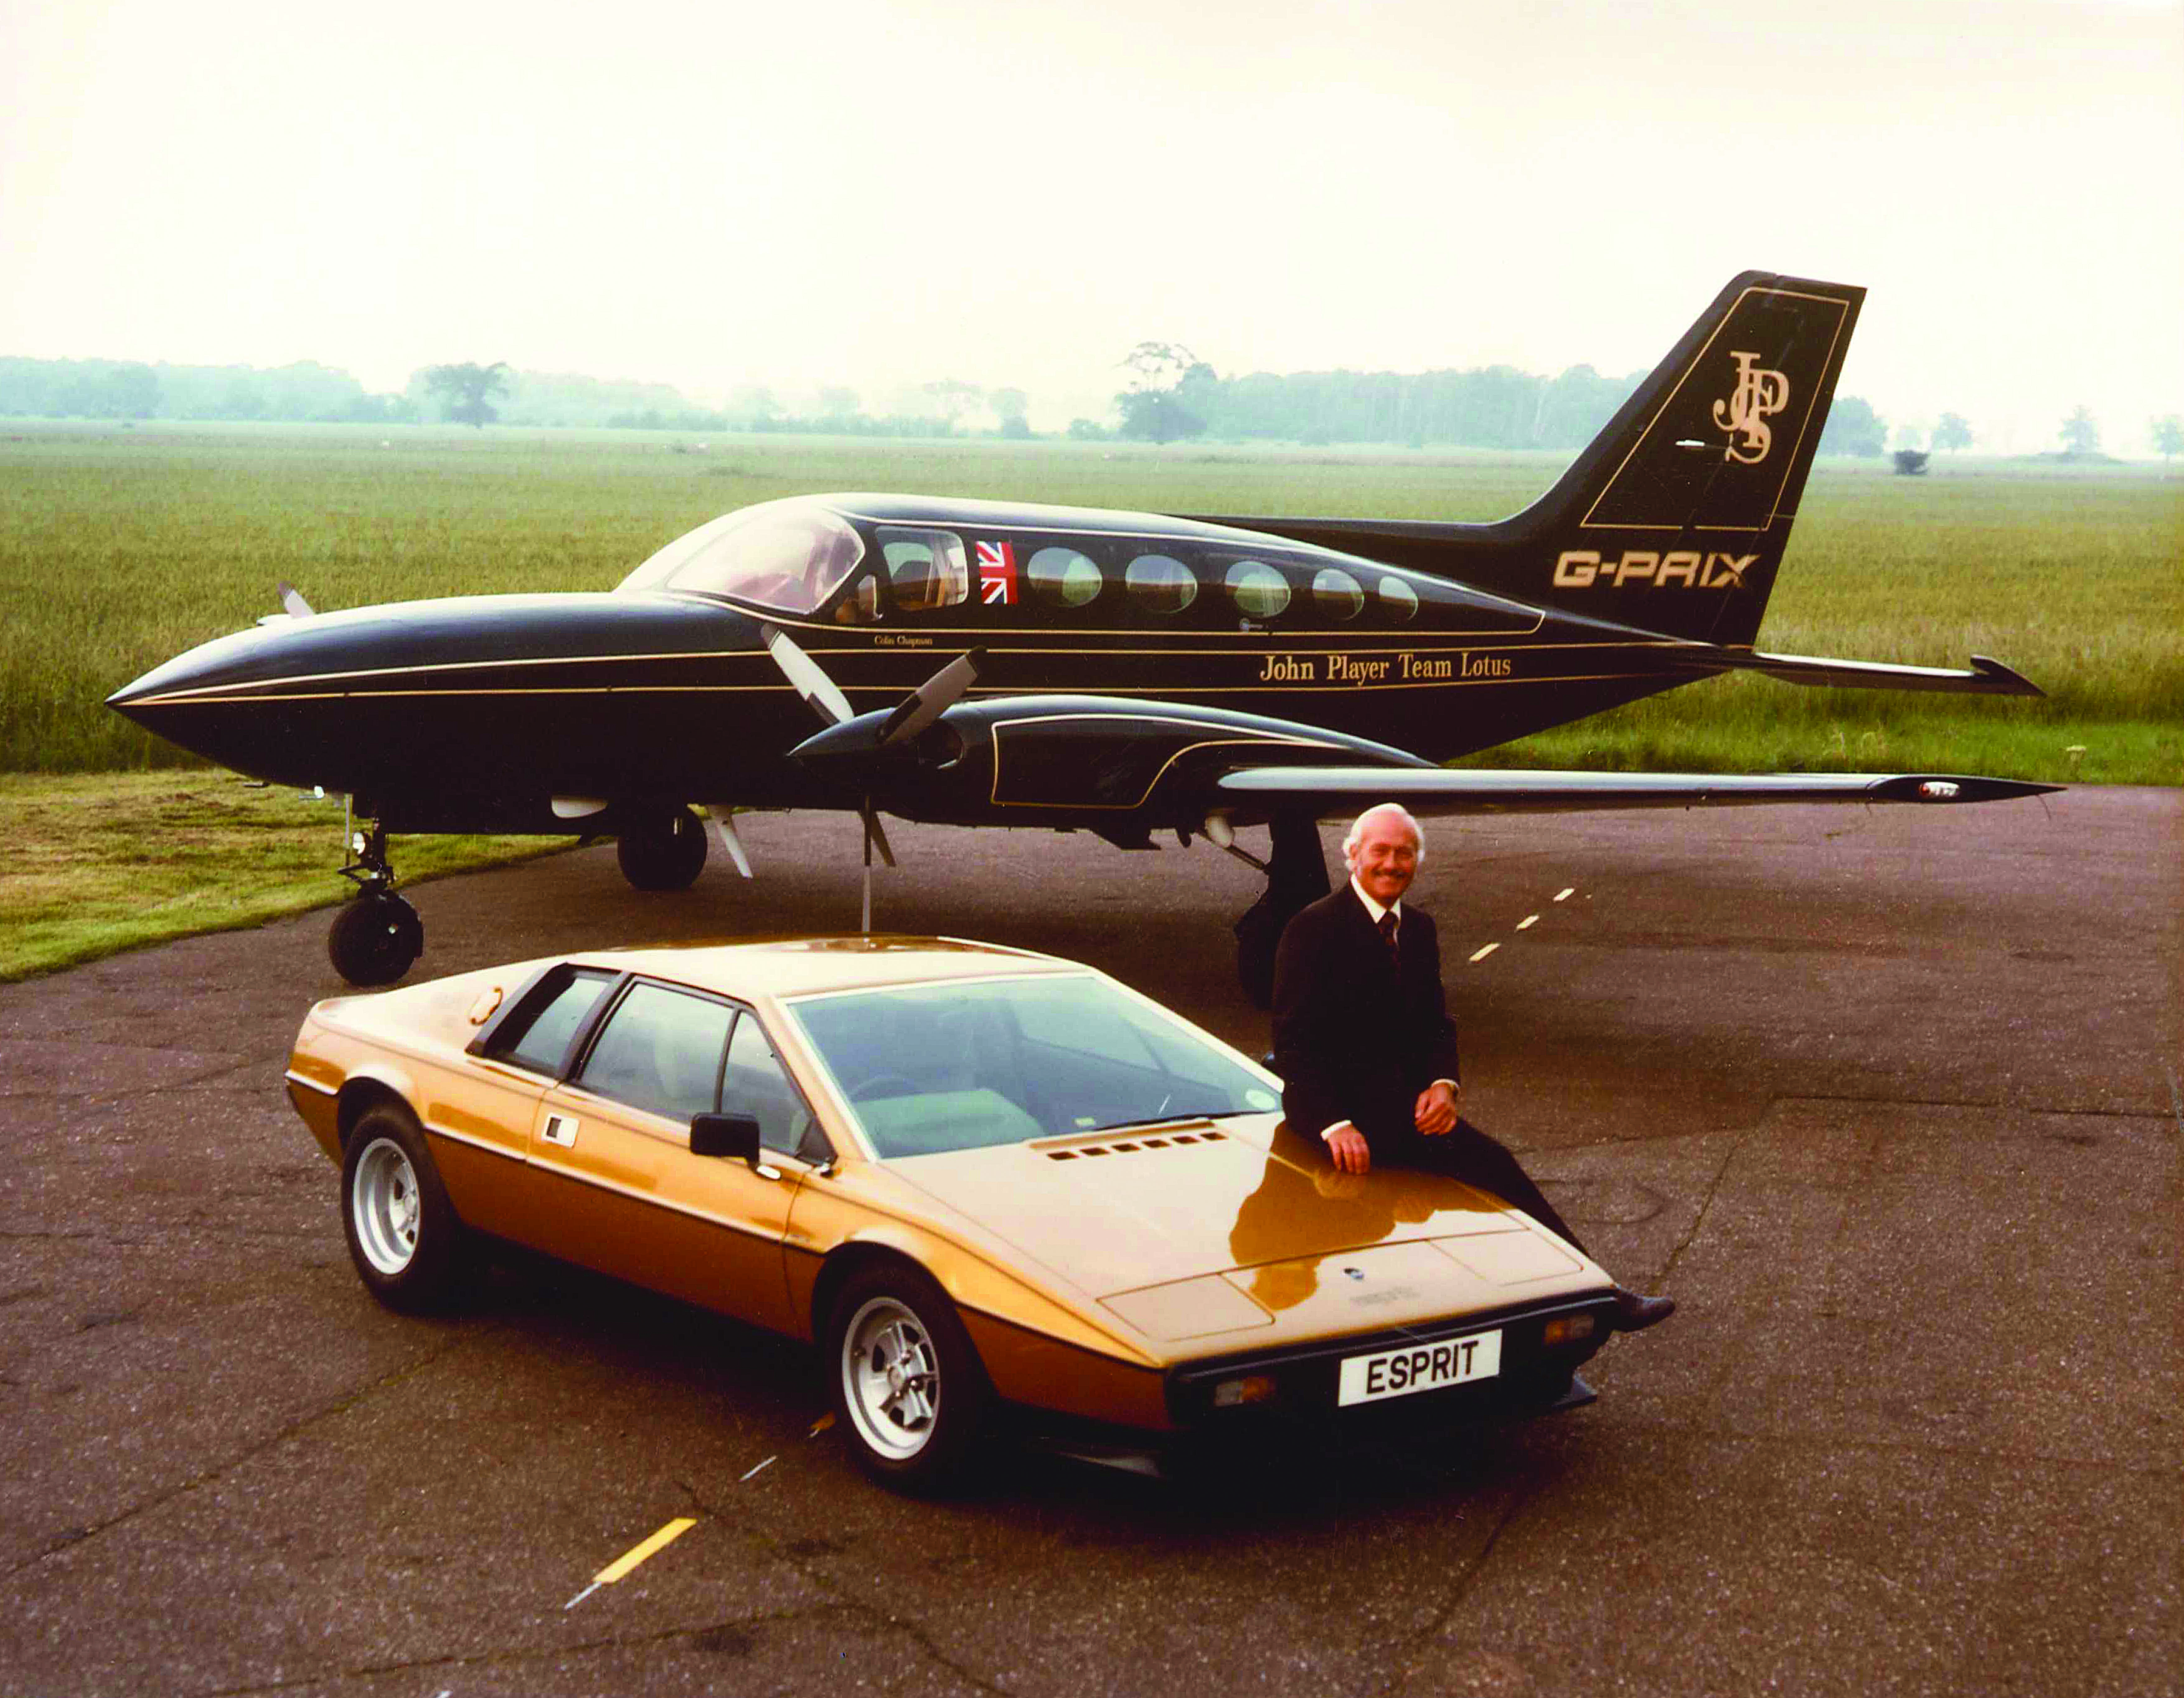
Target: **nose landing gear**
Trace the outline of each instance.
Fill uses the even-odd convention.
[[[355,857],[340,871],[358,885],[356,895],[338,911],[327,937],[330,963],[347,982],[364,989],[382,986],[398,981],[423,952],[423,927],[415,908],[393,891],[393,873],[387,856],[385,828],[376,821],[352,843]]]

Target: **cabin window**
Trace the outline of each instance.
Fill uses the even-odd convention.
[[[1078,607],[1098,596],[1105,581],[1097,565],[1084,554],[1068,547],[1051,546],[1039,550],[1028,561],[1027,573],[1033,592],[1046,603],[1066,607]]]
[[[1382,613],[1396,623],[1407,623],[1415,617],[1418,605],[1418,595],[1408,584],[1394,576],[1382,576],[1376,587]]]
[[[577,1081],[595,1094],[662,1117],[687,1123],[694,1114],[713,1111],[717,1105],[723,1054],[735,1010],[730,1006],[641,981],[615,1008],[586,1058]]]
[[[1345,622],[1356,617],[1364,606],[1365,595],[1357,579],[1346,571],[1329,567],[1318,573],[1313,580],[1312,595],[1316,611],[1322,617]]]
[[[928,612],[956,605],[967,600],[970,593],[967,556],[961,539],[952,532],[880,526],[877,533],[887,566],[894,606],[900,612]]]
[[[1287,580],[1274,568],[1261,561],[1239,561],[1229,567],[1225,576],[1226,587],[1239,613],[1246,617],[1259,620],[1270,619],[1283,612],[1290,602],[1291,593]]]
[[[854,529],[838,515],[811,500],[799,498],[764,503],[724,516],[665,546],[621,583],[619,590],[668,589],[735,597],[793,615],[813,612],[842,585],[863,555],[863,544]]]
[[[1125,572],[1125,585],[1134,602],[1148,612],[1166,616],[1183,612],[1195,600],[1198,588],[1196,577],[1184,562],[1172,556],[1156,553],[1139,556],[1130,562]]]

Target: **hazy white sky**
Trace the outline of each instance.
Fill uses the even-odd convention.
[[[1031,391],[1034,426],[1055,429],[1122,387],[1117,361],[1139,338],[1179,339],[1224,373],[1317,367],[1649,367],[1730,274],[1751,265],[1866,284],[1871,291],[1842,385],[1899,422],[1959,411],[1997,447],[2043,448],[2075,405],[2093,407],[2112,450],[2142,451],[2148,416],[2184,406],[2184,6],[2175,0],[1748,0],[1742,5],[1431,0],[988,0],[410,3],[337,8],[261,0],[0,0],[0,353],[270,365],[315,358],[389,390],[421,364],[465,359],[671,383],[705,399],[755,380],[791,397],[841,382],[879,407],[895,385],[944,377]]]

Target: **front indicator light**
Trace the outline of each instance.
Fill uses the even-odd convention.
[[[1212,1403],[1215,1408],[1227,1408],[1271,1400],[1275,1396],[1276,1382],[1271,1376],[1254,1375],[1217,1383],[1213,1392]]]
[[[1546,1322],[1543,1336],[1543,1344],[1549,1347],[1579,1342],[1591,1337],[1596,1330],[1596,1317],[1588,1313],[1554,1318]]]

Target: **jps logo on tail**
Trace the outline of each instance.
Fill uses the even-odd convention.
[[[1552,583],[1557,587],[1584,587],[1601,584],[1618,586],[1634,581],[1666,586],[1708,589],[1744,588],[1743,573],[1758,561],[1758,554],[1734,555],[1722,552],[1624,550],[1618,559],[1607,559],[1594,550],[1565,550],[1559,555]]]
[[[1741,463],[1756,465],[1766,458],[1771,445],[1771,433],[1764,420],[1785,409],[1789,398],[1789,383],[1784,372],[1758,367],[1758,353],[1736,351],[1731,355],[1736,364],[1736,384],[1730,396],[1713,403],[1712,416],[1715,425],[1731,433],[1724,457]]]

